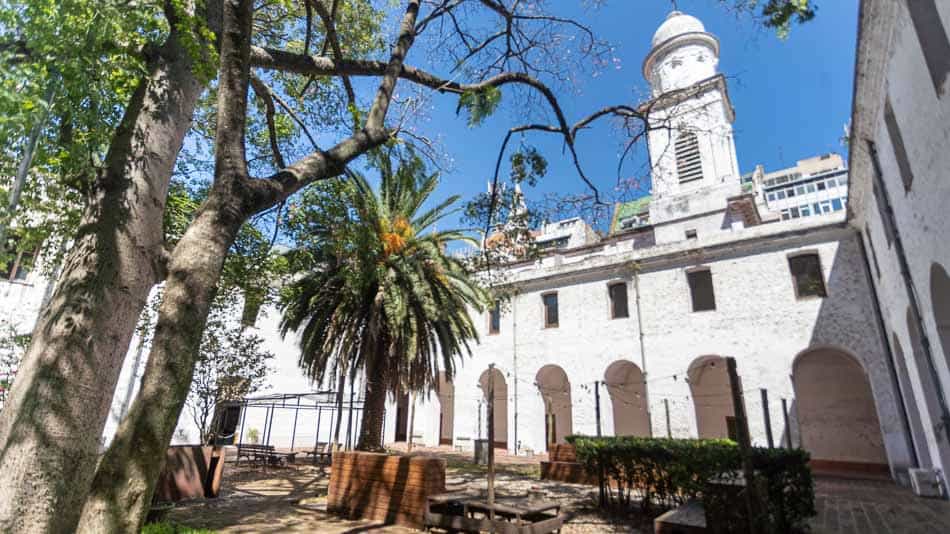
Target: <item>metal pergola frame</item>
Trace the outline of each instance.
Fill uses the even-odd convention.
[[[240,400],[221,403],[222,408],[239,406],[241,410],[237,445],[243,444],[244,431],[247,409],[257,407],[266,408],[263,442],[264,446],[270,444],[272,426],[278,410],[292,410],[294,414],[290,449],[294,449],[299,416],[301,411],[316,412],[316,427],[314,449],[319,447],[320,428],[324,413],[328,413],[331,441],[333,434],[334,415],[338,409],[347,411],[345,448],[350,449],[354,446],[359,428],[359,422],[361,418],[357,418],[357,428],[353,429],[355,413],[360,414],[364,408],[364,401],[363,397],[355,398],[355,390],[350,389],[349,400],[337,405],[337,391],[318,391],[302,393],[280,393],[244,398]],[[342,419],[338,426],[343,424]]]

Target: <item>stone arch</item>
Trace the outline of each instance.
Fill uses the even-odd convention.
[[[887,459],[874,399],[866,373],[858,359],[840,349],[832,347],[816,347],[805,350],[796,357],[792,366],[792,377],[796,400],[801,446],[811,454],[812,464],[816,466],[888,472]]]
[[[440,372],[438,378],[437,391],[440,408],[439,430],[438,445],[452,445],[454,434],[454,394],[455,390],[453,382],[447,379],[445,372]]]
[[[572,433],[572,402],[570,384],[566,372],[559,366],[551,364],[543,366],[537,373],[535,381],[544,402],[545,424],[545,442],[548,449],[554,444],[566,443],[564,438]]]
[[[651,436],[651,431],[645,383],[642,371],[636,364],[627,360],[619,360],[612,363],[605,372],[604,383],[611,399],[614,425],[614,435]]]
[[[494,387],[494,447],[507,449],[508,437],[508,416],[507,412],[508,390],[504,374],[497,368],[485,370],[479,378],[479,386],[487,403],[490,387]],[[483,428],[487,430],[488,421],[483,422]],[[484,438],[489,438],[486,431]],[[484,412],[487,418],[487,407]]]
[[[950,277],[945,269],[938,263],[934,262],[931,266],[930,279],[930,293],[932,310],[937,329],[938,336],[944,357],[950,370]]]
[[[698,438],[727,438],[736,439],[735,415],[726,361],[722,356],[708,355],[696,358],[689,366],[687,374],[695,410]]]

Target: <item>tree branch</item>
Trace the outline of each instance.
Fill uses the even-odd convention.
[[[274,101],[272,97],[272,91],[258,78],[254,76],[250,76],[250,82],[256,95],[265,104],[265,115],[268,132],[269,143],[271,147],[276,168],[281,169],[287,166],[278,144],[276,128],[274,119],[275,111]]]
[[[256,192],[248,207],[254,211],[258,211],[281,201],[308,184],[318,180],[340,175],[350,161],[385,142],[391,134],[384,126],[386,114],[392,99],[396,83],[402,71],[405,58],[414,41],[415,35],[414,31],[420,0],[409,0],[401,23],[399,36],[391,52],[389,61],[383,70],[383,77],[377,90],[376,96],[367,116],[366,125],[327,151],[317,150],[265,180],[250,180],[247,185]]]
[[[305,3],[314,7],[324,24],[326,35],[326,43],[328,43],[333,53],[334,58],[338,61],[343,60],[343,54],[335,27],[334,18],[334,14],[327,10],[320,0],[305,0]],[[344,86],[347,96],[350,106],[356,106],[356,95],[348,76],[343,72],[338,72]]]
[[[245,149],[245,134],[249,69],[249,51],[253,17],[253,2],[249,0],[224,0],[222,30],[219,35],[220,49],[220,67],[217,109],[218,107],[216,133],[214,142],[215,152],[215,181],[222,179],[239,179],[248,177]]]

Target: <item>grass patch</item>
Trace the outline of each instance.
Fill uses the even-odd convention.
[[[141,529],[141,534],[215,534],[214,531],[206,529],[198,529],[185,526],[165,521],[147,524]]]

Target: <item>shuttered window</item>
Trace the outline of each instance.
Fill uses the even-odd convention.
[[[611,317],[615,319],[618,318],[625,318],[629,317],[627,294],[627,287],[625,283],[616,283],[609,286],[609,293],[611,304]]]
[[[715,296],[711,274],[710,270],[701,270],[687,273],[687,279],[690,289],[692,304],[692,308],[694,312],[716,310]]]
[[[557,293],[550,293],[542,296],[544,311],[544,326],[547,328],[553,328],[557,327],[559,323],[558,302],[558,297]]]
[[[500,331],[500,303],[497,301],[495,301],[493,306],[489,311],[489,334],[492,335],[498,334]]]
[[[795,256],[789,258],[790,271],[792,276],[797,298],[814,297],[825,297],[827,294],[822,273],[819,256],[813,253],[811,254],[803,254]]]
[[[680,183],[703,179],[701,157],[697,138],[695,134],[690,132],[681,132],[675,143],[675,153],[677,168],[677,172]]]

